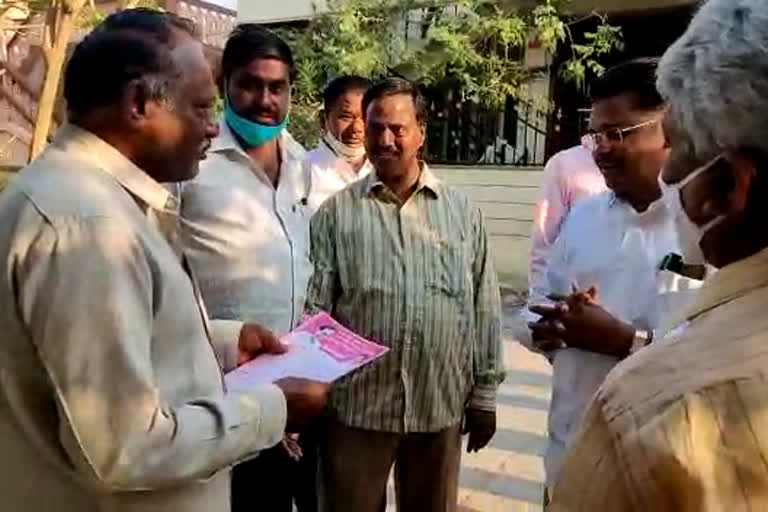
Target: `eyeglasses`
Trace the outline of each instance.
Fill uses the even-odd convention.
[[[626,136],[641,128],[658,123],[658,118],[648,121],[624,128],[613,128],[601,131],[592,131],[582,137],[582,144],[591,151],[595,151],[603,142],[607,142],[611,144],[619,144],[623,143]]]

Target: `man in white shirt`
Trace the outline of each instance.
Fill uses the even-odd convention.
[[[209,321],[177,238],[178,203],[159,182],[174,182],[191,178],[217,129],[211,115],[216,97],[212,75],[191,22],[168,14],[145,10],[125,10],[112,15],[77,45],[67,67],[64,86],[70,124],[61,128],[54,142],[6,188],[0,200],[0,258],[5,269],[0,278],[0,493],[3,511],[205,512],[229,509],[230,466],[279,441],[286,427],[292,430],[323,409],[328,386],[282,382],[246,393],[226,393],[221,373],[252,358],[255,352],[280,349],[276,339],[257,326]]]
[[[683,287],[696,285],[683,277],[658,270],[666,256],[680,251],[672,217],[661,199],[658,176],[668,154],[668,145],[661,125],[664,104],[655,87],[655,60],[639,59],[608,70],[592,87],[591,139],[595,159],[604,176],[609,190],[577,205],[566,220],[551,253],[548,268],[548,293],[558,295],[556,305],[531,305],[531,311],[543,317],[530,325],[534,344],[547,352],[553,365],[553,390],[549,421],[550,441],[545,458],[547,485],[551,487],[557,480],[563,454],[586,405],[609,371],[623,358],[650,342],[664,315],[688,295],[671,293]]]
[[[362,108],[362,99],[370,84],[368,80],[362,77],[351,75],[344,75],[334,79],[327,84],[323,92],[324,108],[322,115],[325,132],[318,146],[307,154],[307,164],[310,170],[311,184],[309,199],[310,210],[314,213],[325,200],[348,185],[369,174],[372,167],[367,157],[364,145],[365,129]]]
[[[532,228],[529,267],[529,296],[534,297],[541,297],[543,292],[548,289],[547,264],[550,250],[560,233],[563,223],[573,207],[582,200],[589,198],[606,190],[605,180],[595,162],[591,151],[582,144],[555,154],[547,163],[544,169]]]
[[[294,70],[291,50],[278,36],[254,23],[237,26],[227,42],[222,57],[221,93],[226,103],[219,136],[213,141],[209,157],[202,165],[198,176],[180,187],[184,246],[200,282],[201,290],[212,318],[259,322],[279,335],[287,333],[300,323],[303,313],[306,291],[312,268],[309,258],[309,210],[307,204],[309,181],[304,163],[305,151],[286,131]],[[260,510],[279,512],[292,510],[293,490],[299,482],[298,469],[283,445],[261,453],[258,458],[235,467],[233,474],[233,511],[252,511],[257,502]],[[265,491],[255,495],[253,491],[256,482]],[[309,488],[307,500],[313,501],[314,491]]]

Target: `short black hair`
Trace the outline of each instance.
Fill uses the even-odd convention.
[[[237,25],[226,42],[221,61],[221,74],[219,82],[221,87],[236,69],[246,65],[257,58],[278,60],[286,64],[289,70],[291,84],[295,78],[293,54],[288,44],[275,33],[259,25],[251,23]]]
[[[180,73],[170,54],[177,41],[173,31],[182,31],[194,37],[196,28],[193,21],[172,14],[144,8],[119,11],[109,16],[77,45],[67,65],[64,77],[64,94],[70,114],[77,115],[86,113],[94,109],[112,104],[119,99],[125,86],[132,81],[141,79],[148,99],[164,99],[168,97],[171,83]]]
[[[381,80],[370,87],[366,92],[363,99],[363,115],[367,117],[367,111],[371,103],[375,100],[382,98],[401,94],[410,96],[413,102],[417,120],[421,124],[426,123],[426,105],[423,97],[416,85],[405,79],[398,77],[389,77]]]
[[[365,93],[371,85],[370,80],[357,75],[343,75],[330,80],[323,89],[323,98],[325,110],[328,111],[339,98],[348,91],[361,91]]]
[[[638,58],[623,63],[609,69],[600,77],[591,84],[590,97],[592,102],[603,100],[624,94],[630,94],[633,98],[635,108],[643,110],[657,110],[663,108],[665,102],[656,87],[656,72],[658,64],[658,58]]]

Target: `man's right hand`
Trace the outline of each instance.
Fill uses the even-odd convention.
[[[286,352],[287,348],[272,332],[259,324],[251,323],[244,323],[241,329],[238,341],[238,349],[237,366],[245,364],[261,354],[281,354]]]
[[[298,433],[304,430],[311,420],[324,411],[331,386],[325,383],[299,378],[285,378],[274,382],[284,393],[287,405],[287,419],[286,432],[293,433]]]

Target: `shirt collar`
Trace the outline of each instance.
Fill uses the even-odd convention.
[[[219,123],[219,135],[212,141],[210,151],[214,153],[219,152],[235,151],[242,152],[243,151],[240,145],[236,140],[231,130],[226,122],[222,119]]]
[[[125,189],[152,209],[160,211],[178,211],[178,201],[170,192],[127,158],[114,147],[96,135],[91,132],[72,124],[66,124],[60,130],[54,143],[58,147],[65,151],[74,152],[83,157],[92,161],[103,171],[109,174]]]
[[[690,307],[677,314],[670,323],[670,327],[674,327],[697,316],[756,289],[768,286],[768,249],[765,249],[750,257],[731,264],[719,270],[707,280],[697,294],[696,299]]]
[[[619,198],[611,191],[607,204],[608,210],[616,210],[621,212],[620,214],[625,221],[630,224],[640,226],[655,226],[669,222],[671,219],[665,202],[661,199],[656,200],[649,205],[647,209],[641,212],[636,210],[627,202]]]
[[[435,198],[439,198],[442,183],[429,168],[425,162],[420,162],[421,170],[415,193],[425,190],[429,190]],[[366,178],[365,191],[368,196],[382,188],[386,188],[385,184],[378,176],[378,174],[374,167],[372,172]]]

